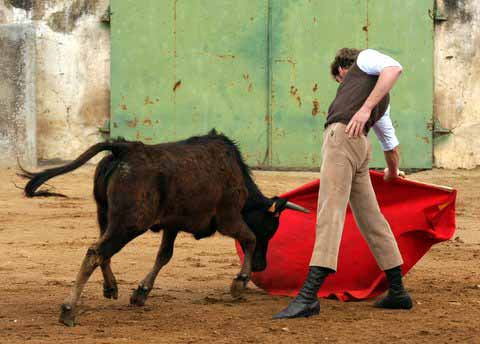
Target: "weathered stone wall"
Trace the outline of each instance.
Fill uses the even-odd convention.
[[[439,10],[449,16],[446,21],[437,23],[435,31],[435,93],[434,112],[442,127],[452,130],[451,134],[438,137],[435,141],[434,148],[435,165],[439,167],[452,168],[472,168],[480,165],[480,23],[480,0],[437,0]]]
[[[35,82],[35,31],[32,24],[11,24],[9,25],[0,25],[0,148],[0,165],[11,165],[19,160],[23,166],[31,168],[36,166],[36,139]]]
[[[108,7],[109,0],[0,0],[0,23],[34,23],[36,34],[37,56],[36,87],[37,128],[37,150],[39,160],[49,160],[53,159],[70,160],[86,148],[101,139],[98,129],[109,116],[109,96],[110,90],[109,77],[110,54],[109,29],[99,20]]]

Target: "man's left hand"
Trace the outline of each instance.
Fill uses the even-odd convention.
[[[371,113],[372,110],[362,106],[355,114],[351,119],[347,126],[345,130],[349,137],[358,137],[363,134],[364,128],[367,121],[369,120]]]
[[[396,172],[392,171],[389,170],[389,168],[385,168],[384,171],[384,181],[389,182],[397,178],[403,178],[403,180],[406,176],[405,172],[398,170]]]

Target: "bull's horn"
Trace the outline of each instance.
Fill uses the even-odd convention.
[[[287,202],[285,208],[291,209],[292,210],[299,211],[305,213],[310,213],[310,210],[307,209],[296,204],[291,202]]]

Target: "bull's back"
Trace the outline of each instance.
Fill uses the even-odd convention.
[[[207,227],[219,210],[226,207],[235,208],[239,211],[243,208],[247,194],[242,172],[230,147],[220,141],[204,143],[175,143],[155,145],[138,145],[134,147],[123,157],[118,165],[114,177],[116,186],[112,187],[118,191],[111,190],[120,198],[130,194],[141,206],[143,198],[148,197],[148,201],[153,204],[156,209],[155,217],[161,222],[165,221],[179,223],[184,226],[196,226]]]
[[[168,156],[164,159],[161,167],[159,167],[172,182],[171,185],[177,192],[183,196],[188,197],[187,203],[195,203],[197,207],[204,207],[200,204],[205,204],[205,207],[219,202],[225,198],[237,198],[242,207],[246,197],[246,189],[241,170],[230,147],[226,146],[223,142],[210,142],[212,143],[195,144],[173,145],[165,149]]]

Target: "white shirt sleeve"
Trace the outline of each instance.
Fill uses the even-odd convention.
[[[364,72],[370,75],[379,75],[382,70],[387,67],[398,67],[403,68],[399,62],[392,58],[375,50],[371,49],[367,49],[360,52],[357,58],[357,64],[360,69]]]
[[[374,124],[372,128],[374,131],[379,141],[383,151],[388,151],[392,150],[400,144],[397,138],[395,133],[395,129],[393,126],[390,116],[390,105],[389,105],[384,115]]]

